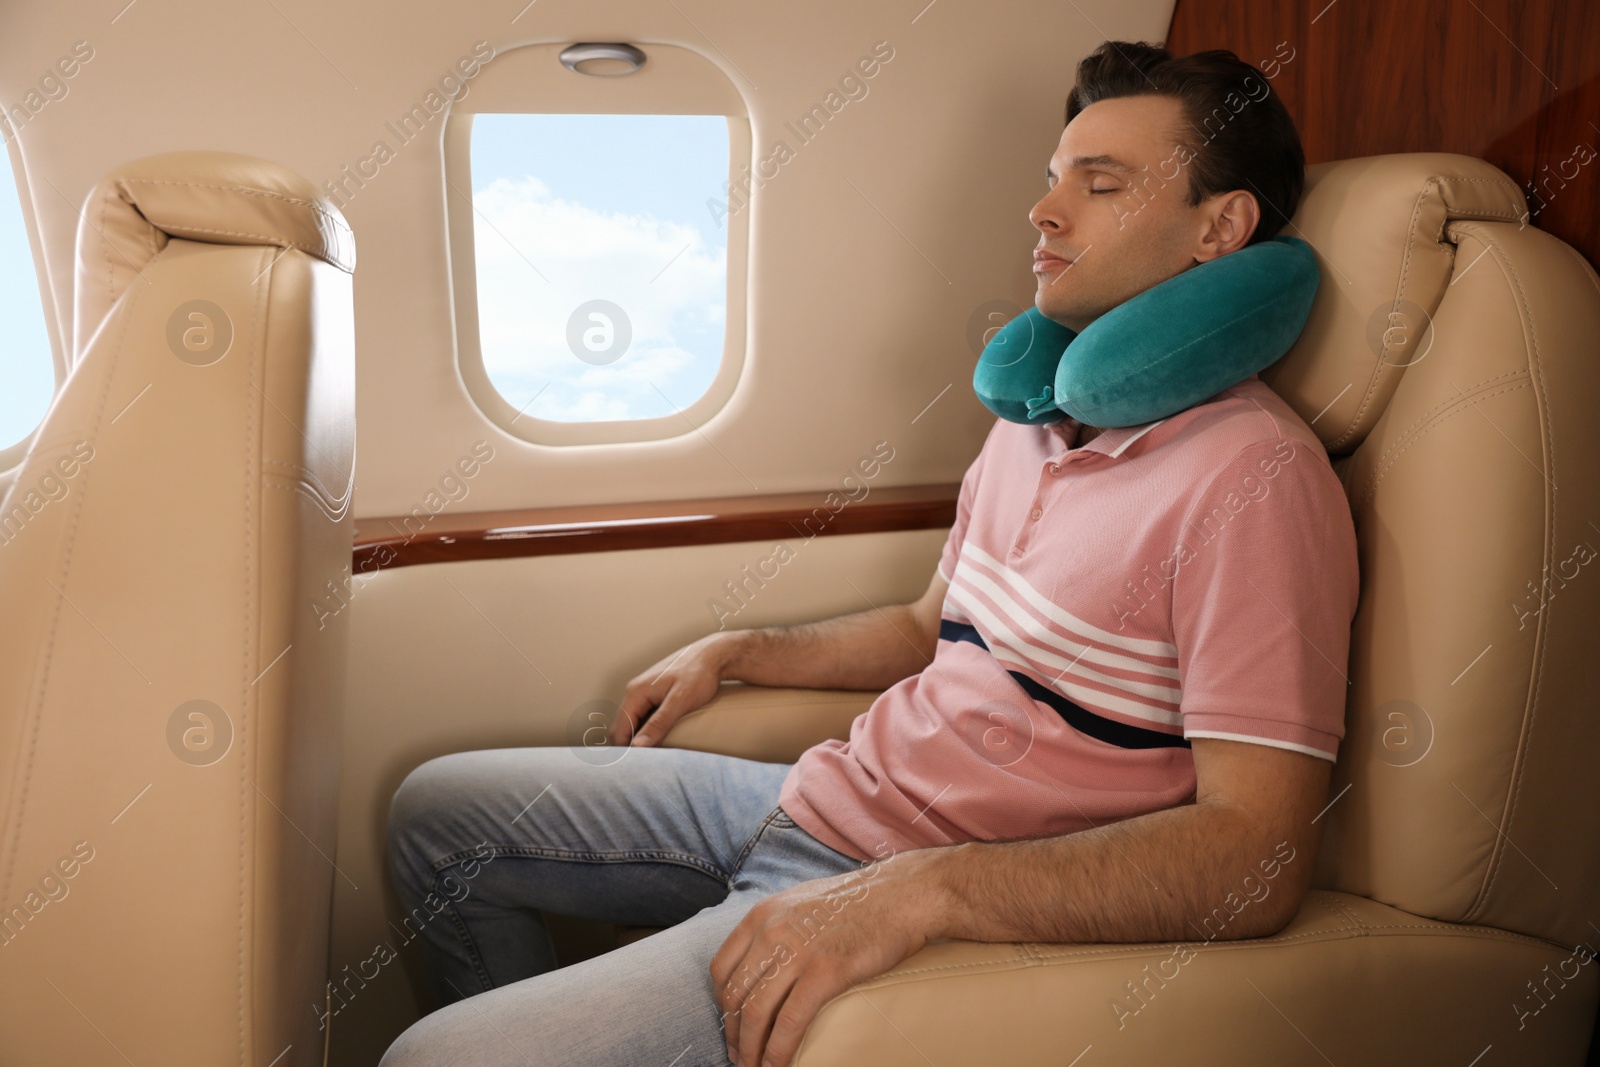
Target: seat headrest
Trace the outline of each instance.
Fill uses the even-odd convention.
[[[353,235],[341,212],[306,179],[274,163],[242,154],[207,151],[163,153],[138,159],[112,170],[96,186],[85,201],[77,236],[78,277],[75,303],[73,360],[77,359],[118,298],[171,237],[218,244],[274,246],[297,249],[350,273],[354,271],[355,255]]]
[[[1451,153],[1408,153],[1354,158],[1309,166],[1302,203],[1282,233],[1304,239],[1315,251],[1323,276],[1305,329],[1290,352],[1259,377],[1286,399],[1312,426],[1332,455],[1353,453],[1385,409],[1407,366],[1428,357],[1433,342],[1432,317],[1452,279],[1473,266],[1455,261],[1455,246],[1445,231],[1450,222],[1465,219],[1525,224],[1529,213],[1519,185],[1498,168],[1482,159]]]

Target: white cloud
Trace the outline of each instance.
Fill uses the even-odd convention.
[[[475,239],[480,331],[484,360],[491,381],[518,408],[544,388],[527,412],[535,417],[571,421],[630,418],[671,413],[667,398],[679,408],[694,402],[708,387],[721,355],[726,287],[726,248],[708,248],[695,227],[650,216],[607,211],[555,197],[538,178],[497,179],[475,194]],[[577,307],[598,298],[620,305],[631,323],[632,339],[627,352],[613,363],[597,366],[579,359],[567,345],[567,322]]]

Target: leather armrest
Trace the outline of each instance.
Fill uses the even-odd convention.
[[[870,707],[880,692],[755,686],[737,682],[724,682],[719,694],[706,704],[681,718],[661,741],[661,746],[694,749],[765,762],[794,763],[807,748],[831,738],[847,741],[853,720]]]
[[[1001,1062],[1018,1067],[1061,1067],[1081,1056],[1084,1067],[1136,1067],[1180,1063],[1190,1067],[1267,1063],[1279,1067],[1469,1063],[1490,1045],[1516,1063],[1580,1064],[1596,994],[1597,973],[1569,948],[1495,928],[1434,922],[1355,895],[1313,889],[1290,924],[1272,937],[1227,940],[1215,926],[1216,940],[1172,943],[1057,944],[990,943],[950,939],[932,942],[884,973],[830,999],[811,1023],[793,1060],[795,1067],[856,1063],[887,1067],[974,1067]],[[1565,982],[1557,995],[1554,981],[1536,997],[1528,984],[1559,971]]]

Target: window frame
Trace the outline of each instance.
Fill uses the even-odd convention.
[[[471,162],[472,119],[477,113],[639,115],[723,115],[728,125],[728,182],[753,169],[751,125],[742,95],[722,71],[700,54],[673,45],[640,43],[650,59],[639,72],[618,79],[571,73],[559,65],[560,44],[528,45],[498,53],[447,115],[442,132],[447,232],[457,366],[469,398],[489,421],[511,436],[540,446],[563,446],[663,440],[694,433],[728,404],[742,375],[747,355],[749,224],[750,208],[727,215],[727,268],[722,359],[706,392],[673,414],[648,418],[575,422],[549,420],[519,411],[492,383],[484,363],[479,332]],[[708,190],[708,196],[728,196],[724,190]],[[638,109],[619,106],[637,102]]]
[[[50,402],[40,420],[27,434],[14,444],[0,447],[0,496],[4,495],[7,484],[14,476],[46,420],[65,379],[67,367],[54,293],[49,283],[49,274],[36,210],[27,176],[27,165],[21,150],[20,134],[14,134],[6,143],[15,190],[27,235],[48,343],[54,381]]]

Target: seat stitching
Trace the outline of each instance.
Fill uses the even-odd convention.
[[[1363,933],[1371,928],[1353,910],[1349,908],[1338,898],[1324,898],[1322,902],[1339,917],[1345,921],[1354,933]]]
[[[1451,175],[1436,175],[1432,180],[1439,183],[1468,184],[1476,183],[1497,185],[1513,191],[1521,197],[1521,191],[1515,183],[1501,178],[1482,178]],[[1476,209],[1470,212],[1453,217],[1447,216],[1441,228],[1440,237],[1442,238],[1444,229],[1454,222],[1469,222],[1487,217],[1502,218],[1512,221],[1520,221],[1527,213],[1518,214]]]
[[[895,972],[879,984],[888,985],[913,976],[948,971],[977,970],[1010,970],[1034,966],[1057,966],[1069,960],[1140,950],[1157,951],[1167,946],[1169,942],[1153,942],[1131,949],[1123,945],[1092,949],[1041,953],[1038,962],[991,960],[934,965]],[[1363,927],[1365,931],[1399,929],[1426,931],[1429,936],[1479,938],[1485,940],[1527,943],[1552,950],[1565,948],[1541,939],[1488,927],[1478,926],[1457,930],[1438,924],[1396,924]],[[1204,942],[1170,942],[1175,945],[1215,946],[1237,950],[1263,944],[1284,944],[1316,938],[1323,940],[1351,940],[1369,935],[1363,932],[1324,930],[1291,935]]]
[[[1530,387],[1527,381],[1520,384],[1481,394],[1475,398],[1470,395],[1466,399],[1456,401],[1456,409],[1447,413],[1421,431],[1406,443],[1404,448],[1400,449],[1383,469],[1375,472],[1367,492],[1361,500],[1359,506],[1364,508],[1375,495],[1378,484],[1402,454],[1433,430],[1441,425],[1450,418],[1470,409],[1472,399],[1487,399],[1513,391]]]
[[[309,207],[326,211],[320,199],[309,200],[290,196],[270,190],[238,185],[229,185],[172,180],[168,179],[124,178],[119,182],[125,185],[164,185],[225,191],[272,198],[291,204]]]
[[[285,471],[265,471],[262,477],[264,486],[301,492],[314,502],[318,507],[337,521],[348,509],[352,496],[349,488],[340,496],[335,496],[309,471],[302,467]]]
[[[1460,397],[1447,397],[1432,408],[1421,414],[1408,426],[1403,429],[1375,460],[1375,467],[1382,465],[1395,448],[1399,447],[1400,443],[1407,440],[1407,436],[1418,427],[1424,424],[1440,411],[1460,401]],[[1515,370],[1481,380],[1468,388],[1477,389],[1487,384],[1507,378],[1526,376],[1526,370]]]
[[[1418,192],[1407,228],[1407,236],[1402,258],[1400,277],[1391,304],[1391,309],[1396,309],[1405,291],[1412,251],[1415,245],[1417,236],[1417,223],[1422,205],[1430,193],[1436,191],[1437,178],[1430,178]],[[1327,445],[1329,452],[1341,446],[1353,436],[1361,422],[1377,389],[1377,385],[1383,374],[1384,361],[1380,357],[1375,364],[1357,410],[1345,432]]]
[[[249,772],[255,754],[249,740],[258,716],[249,713],[249,683],[245,683],[241,672],[239,745],[239,795],[240,807],[239,860],[238,978],[237,982],[240,1067],[244,1067],[249,1048],[245,998],[247,985],[245,938],[255,901],[249,895],[247,882],[249,827],[254,823],[252,799],[246,787],[253,777]],[[243,479],[241,508],[243,531],[242,630],[241,664],[252,665],[251,646],[253,636],[259,644],[259,637],[252,625],[255,568],[249,564],[254,558],[255,530],[251,500],[260,478],[259,456],[256,451],[256,402],[242,404],[245,416],[244,463],[248,476]],[[252,391],[265,400],[265,394],[255,383],[258,360],[263,360],[268,346],[260,342],[267,325],[261,307],[272,281],[265,286],[252,284],[254,291],[250,335],[251,352],[246,362],[246,372]],[[269,260],[256,276],[258,282],[274,268],[275,260],[269,259],[265,249],[260,249],[257,258]]]
[[[1385,470],[1392,462],[1392,457],[1402,445],[1409,447],[1414,439],[1411,435],[1420,427],[1424,426],[1442,411],[1464,402],[1460,396],[1444,398],[1433,407],[1422,413],[1408,426],[1401,430],[1374,461],[1374,473]],[[1516,370],[1478,381],[1466,389],[1469,399],[1473,391],[1495,382],[1510,378],[1522,378],[1527,376],[1526,371]],[[1361,494],[1355,501],[1364,506],[1372,498],[1375,482],[1362,487]]]
[[[325,244],[319,247],[297,241],[287,240],[281,235],[228,230],[184,224],[169,229],[161,228],[163,232],[168,232],[178,236],[183,236],[189,233],[198,233],[247,238],[269,242],[278,247],[294,248],[315,256],[320,259],[329,254],[336,254]]]
[[[315,503],[320,509],[336,518],[343,513],[348,500],[333,500],[316,491],[316,487],[301,479],[296,479],[283,474],[269,473],[263,477],[263,487],[272,488],[299,493]]]
[[[1596,272],[1594,267],[1587,262],[1576,250],[1562,241],[1561,248],[1579,264],[1582,271],[1596,290],[1597,294],[1600,294],[1600,276]]]
[[[1407,239],[1403,255],[1400,279],[1392,304],[1396,308],[1405,291],[1413,251],[1418,239],[1417,225],[1421,207],[1429,194],[1437,192],[1437,187],[1445,182],[1494,184],[1516,189],[1515,185],[1498,178],[1473,178],[1436,175],[1428,179],[1418,193],[1407,229]],[[1327,448],[1331,452],[1344,444],[1353,436],[1375,393],[1377,384],[1383,375],[1381,358],[1369,380],[1367,388],[1347,431],[1328,443]],[[1520,221],[1523,216],[1484,210],[1461,216],[1461,220],[1485,216]],[[1445,204],[1445,218],[1440,231],[1433,239],[1437,243],[1443,243],[1444,230],[1453,221],[1449,206]]]
[[[1352,925],[1352,916],[1339,906],[1333,897],[1318,895],[1314,897],[1306,897],[1306,904],[1314,903],[1329,913],[1332,917],[1345,923],[1348,927]]]
[[[36,696],[31,703],[32,730],[29,735],[14,817],[8,829],[11,845],[4,878],[5,899],[10,899],[10,889],[21,840],[21,830],[29,799],[43,706],[59,630],[62,597],[57,596],[52,606],[54,611],[39,670]],[[87,473],[74,503],[71,522],[62,541],[65,554],[62,564],[63,587],[75,548],[78,526],[91,481]],[[91,426],[90,436],[98,440],[111,383],[117,368],[117,359],[112,359],[105,371],[100,397]],[[134,307],[140,294],[136,291],[123,309],[122,329],[112,353],[120,358]],[[0,501],[9,497],[9,490]]]
[[[1504,851],[1501,842],[1514,822],[1520,795],[1520,787],[1527,770],[1527,752],[1531,746],[1544,670],[1548,659],[1548,641],[1540,639],[1546,625],[1541,612],[1534,636],[1537,664],[1526,706],[1524,730],[1515,754],[1516,764],[1508,789],[1507,806],[1488,860],[1487,880],[1466,916],[1485,914],[1503,862]],[[1557,526],[1558,483],[1553,476],[1556,465],[1554,434],[1548,395],[1544,391],[1543,376],[1540,372],[1536,377],[1542,417],[1539,421],[1541,442],[1546,448],[1545,481],[1548,486],[1548,515],[1544,541],[1545,559],[1552,559],[1555,553],[1554,540]],[[1473,234],[1495,253],[1495,259],[1510,276],[1517,295],[1519,309],[1526,323],[1531,350],[1528,354],[1531,375],[1534,368],[1542,371],[1542,362],[1534,319],[1520,275],[1502,245],[1480,227],[1462,225],[1459,231]]]
[[[353,487],[353,478],[347,480],[347,486],[340,494],[335,495],[318,473],[303,464],[274,459],[263,460],[265,466],[279,468],[280,473],[275,476],[302,479],[319,491],[323,493],[331,500],[341,501],[348,497]]]
[[[300,495],[309,501],[333,523],[339,522],[348,511],[348,502],[343,502],[338,508],[331,508],[326,500],[299,482],[286,484],[264,479],[264,488],[275,489]]]
[[[274,191],[234,185],[224,185],[156,179],[124,178],[119,181],[123,186],[140,185],[163,185],[201,189],[209,189],[274,199],[290,204],[307,208],[332,225],[334,230],[342,237],[351,232],[348,224],[330,205],[324,198],[309,200],[289,196]],[[244,236],[272,240],[268,235],[237,234],[221,230],[204,230],[197,227],[190,227],[198,232],[209,232],[234,236]],[[312,251],[297,244],[290,246]]]
[[[1315,938],[1337,937],[1341,939],[1367,936],[1374,930],[1420,930],[1443,937],[1465,937],[1482,936],[1492,940],[1508,939],[1534,943],[1547,948],[1561,948],[1542,939],[1481,925],[1475,925],[1461,929],[1452,929],[1446,924],[1422,921],[1414,923],[1361,924],[1357,930],[1328,929],[1260,938],[1217,939],[1174,943],[1203,946],[1210,945],[1243,945],[1247,947],[1253,943],[1284,943]],[[1085,953],[1077,950],[1045,953],[1047,959],[1070,958],[1077,955],[1099,955],[1120,950],[1124,946],[1109,946],[1104,949]],[[1167,942],[1152,943],[1159,947]]]

